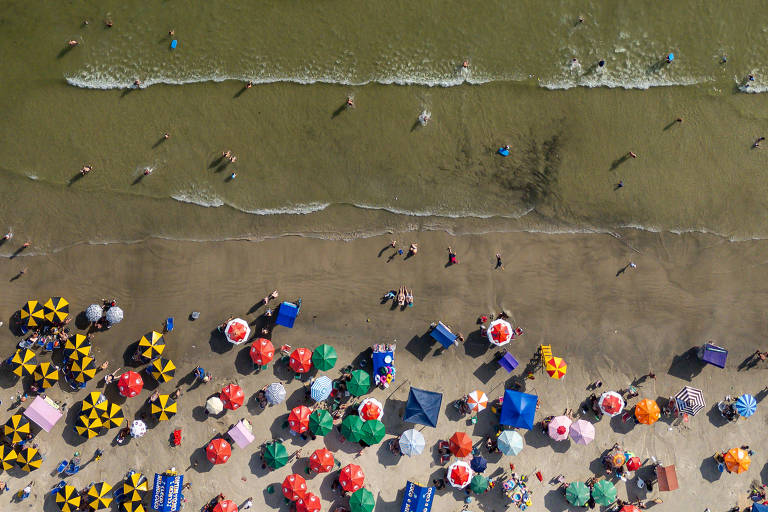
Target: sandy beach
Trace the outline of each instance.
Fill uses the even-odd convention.
[[[703,388],[708,407],[685,423],[664,418],[652,426],[628,424],[606,417],[596,424],[597,438],[588,446],[552,441],[538,429],[525,432],[526,447],[517,457],[490,455],[487,475],[497,475],[513,462],[517,472],[532,476],[533,510],[569,511],[565,498],[549,480],[562,473],[568,481],[584,480],[601,471],[600,455],[617,441],[646,461],[650,456],[677,467],[680,491],[641,493],[634,478],[617,485],[622,499],[662,497],[658,510],[725,510],[742,499],[751,481],[766,476],[761,429],[766,417],[759,405],[756,415],[727,425],[713,406],[727,394],[752,393],[762,399],[764,366],[744,371],[738,365],[762,345],[765,241],[734,243],[709,235],[676,235],[629,231],[617,236],[519,233],[452,237],[443,233],[408,233],[399,243],[419,242],[419,254],[405,261],[401,255],[389,261],[391,238],[381,237],[344,242],[289,237],[259,242],[188,243],[153,240],[127,245],[77,246],[47,256],[24,256],[0,261],[0,273],[7,281],[0,302],[4,325],[0,340],[3,356],[11,354],[18,339],[7,328],[15,311],[29,298],[67,297],[75,315],[101,298],[115,298],[126,313],[124,322],[95,336],[96,362],[110,361],[110,369],[125,368],[124,351],[147,331],[160,328],[168,315],[176,318],[176,328],[167,335],[167,354],[179,367],[175,380],[159,386],[167,394],[179,386],[183,392],[178,415],[125,446],[113,445],[115,430],[86,442],[72,431],[81,398],[98,387],[96,378],[77,394],[58,384],[47,395],[68,404],[68,415],[49,433],[41,432],[35,439],[46,456],[42,468],[28,475],[3,474],[10,488],[0,498],[5,508],[15,492],[34,479],[32,498],[9,509],[57,510],[47,493],[59,480],[51,474],[59,462],[79,450],[86,461],[97,448],[105,450],[103,459],[86,464],[70,483],[80,489],[100,479],[116,485],[130,467],[149,475],[175,466],[192,486],[186,493],[188,510],[197,510],[220,491],[239,505],[252,495],[256,510],[288,510],[277,486],[292,470],[303,475],[309,453],[325,444],[343,464],[354,462],[363,468],[378,511],[398,510],[407,479],[426,484],[442,476],[434,445],[457,431],[466,431],[479,444],[498,422],[489,409],[480,413],[476,425],[458,417],[451,402],[474,389],[483,389],[491,399],[499,397],[543,342],[568,361],[568,375],[560,382],[540,373],[525,382],[526,391],[541,397],[536,420],[577,408],[588,395],[587,385],[601,379],[605,390],[624,389],[635,379],[653,370],[657,377],[641,384],[639,398],[658,399],[660,404],[687,384]],[[216,325],[232,314],[254,321],[265,309],[253,307],[274,288],[284,300],[302,297],[302,310],[294,328],[275,327],[272,343],[313,348],[325,342],[338,348],[339,364],[327,373],[331,377],[374,343],[396,343],[397,380],[391,388],[370,393],[385,405],[386,441],[412,427],[401,420],[410,385],[444,393],[438,428],[422,428],[428,448],[416,458],[391,455],[384,443],[363,450],[356,444],[340,442],[337,431],[309,442],[289,435],[283,426],[290,408],[304,401],[304,386],[278,366],[253,375],[246,345],[234,348],[215,334]],[[476,318],[503,310],[527,333],[506,348],[523,364],[511,375],[499,368],[487,340],[478,336]],[[205,458],[205,444],[243,417],[253,421],[256,441],[246,449],[235,449],[227,464],[212,466]],[[240,384],[247,395],[246,406],[215,418],[202,414],[206,398],[231,381]],[[719,474],[711,457],[715,451],[748,444],[756,453],[746,474]],[[262,470],[258,446],[274,437],[285,438],[290,453],[300,449],[300,457],[277,471]],[[688,350],[711,339],[731,351],[726,370],[698,364]],[[465,344],[444,351],[424,337],[431,322],[441,320],[466,336]],[[307,476],[308,487],[322,498],[324,511],[347,504],[331,487],[334,473]],[[288,402],[261,411],[252,394],[274,380],[286,383]],[[404,284],[415,291],[415,306],[404,311],[380,304],[381,295]],[[507,501],[497,487],[468,505],[470,510],[501,511]],[[436,510],[461,510],[465,493],[448,487],[436,496]],[[21,385],[2,372],[4,422],[13,412],[7,408]],[[198,363],[214,374],[211,383],[190,387],[187,375]],[[145,389],[138,397],[118,400],[131,420],[152,391]],[[169,436],[174,427],[183,429],[182,446],[170,447]],[[459,265],[447,266],[449,245],[457,252]],[[494,270],[496,252],[503,254],[504,270]],[[631,259],[638,267],[616,275]],[[187,319],[191,311],[201,311],[198,321]],[[113,385],[104,392],[111,398],[118,397]],[[21,278],[10,281],[23,267],[29,269]],[[532,475],[538,470],[544,475],[541,483]]]

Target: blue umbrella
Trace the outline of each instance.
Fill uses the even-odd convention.
[[[327,376],[323,375],[314,381],[311,386],[311,398],[316,401],[321,401],[326,399],[330,396],[332,388],[332,383],[331,379]]]
[[[744,394],[738,398],[734,404],[734,408],[739,415],[744,417],[748,417],[752,415],[756,412],[757,405],[757,401],[752,395],[748,394]]]
[[[497,437],[497,447],[504,455],[518,455],[522,450],[524,445],[522,436],[517,432],[513,430],[505,430]]]
[[[273,405],[278,404],[285,400],[286,396],[286,391],[282,384],[278,383],[271,383],[267,388],[265,393],[266,397],[268,403]]]
[[[481,456],[476,456],[471,460],[470,465],[471,469],[477,473],[481,473],[485,471],[487,467],[487,462],[485,458]]]

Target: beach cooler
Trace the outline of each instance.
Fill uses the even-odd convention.
[[[722,369],[725,365],[728,353],[726,349],[715,345],[711,343],[707,343],[698,348],[698,355],[701,360],[707,363],[718,367]]]
[[[499,365],[503,368],[509,373],[510,373],[519,366],[519,362],[515,359],[513,355],[507,352],[504,356],[499,359]]]
[[[434,327],[430,333],[431,337],[440,343],[443,347],[448,348],[452,346],[456,340],[457,336],[448,329],[442,322],[438,322],[438,324]]]
[[[299,311],[299,306],[293,303],[287,302],[283,302],[279,305],[276,321],[275,321],[277,325],[281,325],[292,329]]]

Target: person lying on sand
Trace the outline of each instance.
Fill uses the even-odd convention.
[[[405,305],[405,289],[404,287],[400,287],[397,298],[398,302],[398,305],[402,307]]]
[[[411,256],[413,256],[417,254],[418,250],[418,245],[415,243],[411,243],[413,244],[410,244],[408,255]]]
[[[406,288],[405,290],[406,294],[405,301],[406,299],[406,303],[409,307],[413,307],[414,297],[412,291],[411,291]]]

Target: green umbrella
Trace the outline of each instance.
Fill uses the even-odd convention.
[[[280,443],[270,443],[265,447],[263,455],[264,460],[269,467],[273,469],[276,469],[286,465],[289,460],[289,457],[286,449],[284,445]]]
[[[617,499],[617,491],[614,485],[610,482],[606,480],[600,480],[594,486],[592,492],[592,496],[597,504],[604,506],[609,506]]]
[[[335,348],[326,344],[324,344],[317,347],[312,354],[312,363],[318,370],[325,371],[329,370],[334,367],[338,358]]]
[[[364,422],[361,428],[362,436],[362,441],[369,445],[373,445],[381,442],[385,435],[385,425],[379,420],[369,420]]]
[[[373,512],[375,505],[375,500],[373,494],[368,490],[364,488],[361,488],[350,495],[349,503],[351,512]]]
[[[479,474],[473,475],[470,485],[471,491],[477,494],[482,494],[486,492],[488,488],[489,483],[487,478]]]
[[[362,438],[362,428],[364,424],[363,420],[358,415],[350,415],[343,419],[341,430],[341,434],[348,440],[352,442],[359,442]]]
[[[347,384],[347,389],[352,396],[361,396],[368,393],[371,383],[370,375],[365,370],[354,370],[351,374],[351,379]]]
[[[319,409],[312,412],[309,417],[309,430],[316,435],[326,436],[332,429],[333,427],[333,419],[330,413],[327,410]]]
[[[569,503],[575,506],[585,506],[589,500],[590,496],[590,491],[588,487],[585,483],[578,481],[569,484],[566,490],[566,498]]]

